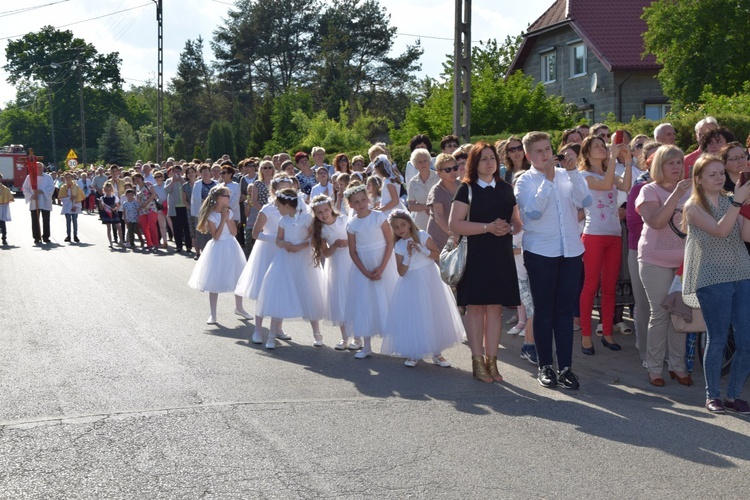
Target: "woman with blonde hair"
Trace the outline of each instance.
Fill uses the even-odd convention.
[[[646,292],[651,311],[648,330],[646,361],[650,384],[663,387],[666,383],[662,377],[663,364],[666,356],[668,363],[670,376],[683,385],[692,385],[692,379],[687,372],[685,359],[686,347],[685,336],[674,331],[669,314],[661,305],[667,296],[675,275],[684,261],[685,235],[680,229],[682,217],[682,209],[689,196],[690,179],[684,179],[684,155],[681,149],[672,145],[658,147],[651,164],[650,174],[653,181],[642,188],[635,203],[636,209],[643,219],[644,224],[638,246],[638,256],[640,277]]]
[[[698,158],[693,168],[692,193],[684,208],[687,237],[685,252],[685,271],[683,279],[683,299],[690,307],[700,307],[707,327],[707,339],[703,365],[706,382],[706,407],[709,412],[722,413],[728,410],[750,415],[750,407],[746,401],[739,399],[744,384],[750,373],[750,290],[750,257],[743,242],[750,241],[750,222],[740,215],[740,209],[750,198],[750,183],[736,183],[731,194],[723,190],[726,175],[725,166],[719,157],[705,154]],[[721,400],[721,372],[730,324],[734,328],[735,354],[732,363],[725,400]]]

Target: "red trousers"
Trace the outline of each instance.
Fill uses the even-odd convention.
[[[154,247],[158,246],[159,238],[158,234],[157,221],[158,219],[157,212],[149,212],[148,214],[139,216],[139,222],[146,240],[148,247]]]
[[[608,236],[583,234],[582,239],[585,250],[583,261],[585,278],[580,298],[580,323],[583,336],[591,336],[592,328],[592,313],[594,301],[600,285],[602,290],[601,303],[601,321],[604,335],[609,337],[612,333],[616,298],[616,287],[621,265],[622,251],[622,241],[621,236]]]

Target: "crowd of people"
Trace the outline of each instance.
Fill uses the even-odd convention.
[[[739,397],[750,372],[748,353],[750,281],[750,202],[748,150],[710,116],[694,127],[699,149],[686,156],[675,144],[675,131],[668,122],[655,128],[653,138],[597,124],[566,130],[557,148],[543,132],[460,146],[457,136],[444,136],[436,157],[429,137],[418,135],[410,141],[411,157],[403,171],[394,164],[384,143],[373,144],[366,157],[337,154],[328,165],[324,149],[240,160],[236,166],[230,158],[137,164],[123,171],[118,165],[66,172],[57,178],[41,173],[35,191],[25,182],[35,243],[49,242],[49,212],[56,201],[66,218],[66,241],[79,242],[77,217],[84,212],[99,214],[111,245],[146,253],[167,249],[173,240],[176,252],[190,252],[197,261],[188,285],[209,294],[209,324],[217,323],[217,294],[234,293],[237,315],[255,322],[250,341],[272,349],[284,338],[283,320],[297,318],[310,322],[315,347],[324,345],[319,322],[329,321],[341,328],[336,350],[354,350],[356,359],[371,357],[373,336],[383,336],[381,353],[405,357],[407,367],[428,356],[439,366],[450,367],[442,352],[466,338],[471,353],[473,376],[483,382],[502,382],[497,359],[505,307],[516,308],[508,334],[525,336],[521,356],[537,366],[537,378],[542,387],[580,388],[572,367],[575,332],[581,331],[581,353],[595,356],[594,332],[607,352],[622,350],[614,334],[632,334],[649,382],[655,387],[665,386],[664,363],[671,379],[687,387],[694,383],[686,365],[686,335],[676,332],[665,304],[673,291],[682,289],[683,307],[700,311],[705,319],[707,339],[704,362],[708,411],[750,413],[750,405]],[[441,281],[437,263],[444,245],[466,237],[467,255],[463,277],[453,290]],[[731,326],[736,350],[725,395],[721,398],[721,368]],[[0,219],[8,220],[7,199],[0,192]],[[632,310],[634,329],[623,320],[625,308]],[[253,315],[243,307],[245,297],[254,301]],[[264,337],[262,325],[270,317],[269,333]]]

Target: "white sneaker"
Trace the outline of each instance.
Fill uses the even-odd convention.
[[[252,343],[255,344],[262,344],[263,342],[263,336],[261,331],[257,329],[253,332],[251,339]]]
[[[323,347],[324,345],[322,337],[322,335],[315,335],[314,338],[313,346],[316,347]]]
[[[415,367],[417,364],[418,360],[412,359],[407,359],[404,363],[405,366],[410,367]]]
[[[265,343],[265,348],[268,349],[275,349],[276,345],[275,342],[275,338],[274,336],[269,334]]]
[[[210,315],[207,320],[207,324],[212,325],[217,323],[217,320],[215,316],[211,315]]]

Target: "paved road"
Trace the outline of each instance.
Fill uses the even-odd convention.
[[[690,389],[671,383],[660,389],[649,386],[630,337],[619,338],[625,349],[618,353],[598,349],[593,359],[577,353],[574,365],[583,385],[581,392],[544,391],[536,382],[534,366],[518,357],[522,339],[505,337],[499,359],[505,383],[488,385],[471,379],[468,347],[460,345],[445,353],[455,366],[445,370],[426,362],[411,370],[400,359],[378,356],[362,361],[328,347],[314,349],[308,324],[288,323],[286,329],[295,338],[270,352],[246,342],[253,325],[233,315],[233,297],[220,296],[218,326],[206,326],[207,297],[186,287],[193,259],[171,254],[148,255],[108,250],[104,229],[93,216],[82,216],[79,245],[64,244],[64,220],[55,206],[52,245],[33,247],[23,200],[16,201],[9,226],[11,247],[0,252],[0,498],[653,498],[744,498],[750,482],[750,423],[743,417],[709,415],[703,408],[702,375]],[[336,330],[327,326],[323,333],[329,347],[337,340]]]

